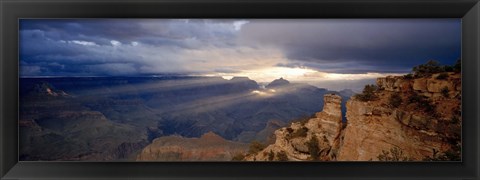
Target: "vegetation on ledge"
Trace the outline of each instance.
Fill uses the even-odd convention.
[[[356,96],[354,97],[360,100],[361,101],[365,101],[363,102],[374,100],[378,97],[375,94],[375,93],[378,89],[378,86],[377,86],[373,84],[368,84],[367,86],[366,84],[362,92],[362,93],[354,95]]]

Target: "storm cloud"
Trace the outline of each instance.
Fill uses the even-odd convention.
[[[241,36],[245,44],[259,44],[278,47],[282,49],[288,59],[292,62],[283,66],[308,66],[325,72],[348,73],[381,72],[404,72],[410,70],[412,66],[420,64],[430,59],[434,59],[444,63],[450,64],[460,57],[461,31],[460,19],[340,19],[324,19],[320,20],[263,20],[253,21],[243,27]]]
[[[20,76],[98,76],[137,75],[171,73],[188,74],[231,74],[240,73],[246,70],[274,67],[306,68],[328,73],[406,73],[414,66],[425,62],[430,59],[435,59],[444,64],[452,64],[460,57],[461,41],[461,19],[334,19],[300,20],[273,20],[251,19],[246,20],[160,19],[21,19],[20,23]]]

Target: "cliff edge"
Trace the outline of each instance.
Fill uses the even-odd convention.
[[[457,72],[442,72],[420,77],[404,76],[390,76],[376,79],[377,85],[367,85],[363,93],[352,97],[346,104],[346,123],[342,123],[341,106],[341,97],[333,94],[324,95],[324,109],[311,118],[300,122],[294,122],[288,127],[284,127],[275,131],[276,141],[260,151],[248,153],[243,160],[250,161],[302,161],[309,160],[332,161],[408,161],[443,160],[447,161],[460,160],[461,134],[461,74]]]

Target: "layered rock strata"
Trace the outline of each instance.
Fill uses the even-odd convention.
[[[255,154],[248,155],[244,160],[257,161],[265,161],[278,159],[279,154],[286,154],[286,155],[290,161],[300,161],[317,159],[322,160],[334,160],[340,144],[340,140],[342,125],[341,104],[341,97],[334,94],[328,94],[324,96],[324,108],[322,112],[316,113],[315,117],[306,121],[300,122],[293,122],[289,127],[285,127],[275,131],[276,140],[274,144],[270,145],[260,152]],[[314,157],[311,154],[312,148],[310,143],[312,139],[318,142],[317,146],[319,154]]]
[[[428,77],[410,79],[399,76],[392,76],[377,79],[377,85],[379,89],[374,95],[378,96],[375,100],[364,102],[353,97],[347,104],[347,112],[346,114],[348,122],[345,131],[344,141],[339,154],[336,160],[378,160],[378,155],[393,148],[397,148],[402,151],[404,157],[408,157],[411,160],[423,160],[424,158],[433,156],[437,152],[445,152],[451,150],[456,145],[451,143],[452,140],[459,139],[461,131],[461,119],[460,115],[461,103],[461,86],[459,73],[449,73],[447,79],[438,79],[439,74],[434,74]],[[396,93],[401,99],[401,104],[396,107],[392,107],[389,98]],[[421,97],[422,103],[415,102],[417,97]],[[430,108],[432,110],[424,110]]]
[[[245,153],[248,148],[247,144],[239,143],[226,140],[212,132],[210,132],[203,135],[199,138],[186,138],[179,136],[166,136],[155,139],[152,143],[144,148],[137,157],[137,161],[229,161],[237,154]]]
[[[448,160],[460,158],[459,154],[461,145],[461,78],[460,73],[448,72],[450,73],[440,73],[418,78],[399,76],[390,76],[377,79],[377,89],[373,94],[372,99],[362,100],[353,96],[346,104],[347,110],[346,114],[347,124],[342,124],[341,108],[340,104],[341,99],[338,95],[329,94],[324,96],[324,109],[309,120],[301,122],[293,122],[289,127],[285,127],[275,131],[276,141],[259,152],[247,155],[245,161],[267,161],[278,160],[301,161],[310,160],[335,161],[356,161],[399,160],[419,161],[424,160]]]

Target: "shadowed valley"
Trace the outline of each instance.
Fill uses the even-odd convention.
[[[269,144],[274,141],[273,131],[296,119],[310,116],[323,108],[323,95],[331,91],[306,84],[298,83],[291,83],[284,79],[277,79],[263,88],[254,81],[244,77],[235,77],[229,80],[218,77],[163,76],[159,77],[108,77],[20,78],[20,132],[22,140],[20,146],[20,160],[135,160],[143,148],[156,146],[158,143],[167,144],[181,152],[172,152],[176,154],[198,152],[204,147],[188,145],[190,143],[199,143],[211,148],[231,149],[232,153],[217,152],[205,159],[199,159],[193,156],[179,155],[178,159],[166,156],[159,156],[151,160],[230,160],[233,154],[246,150],[249,142],[256,141]],[[203,138],[213,134],[226,143],[224,148],[210,143],[212,138]],[[352,92],[342,90],[343,99],[348,99]],[[139,160],[149,160],[139,155]]]

